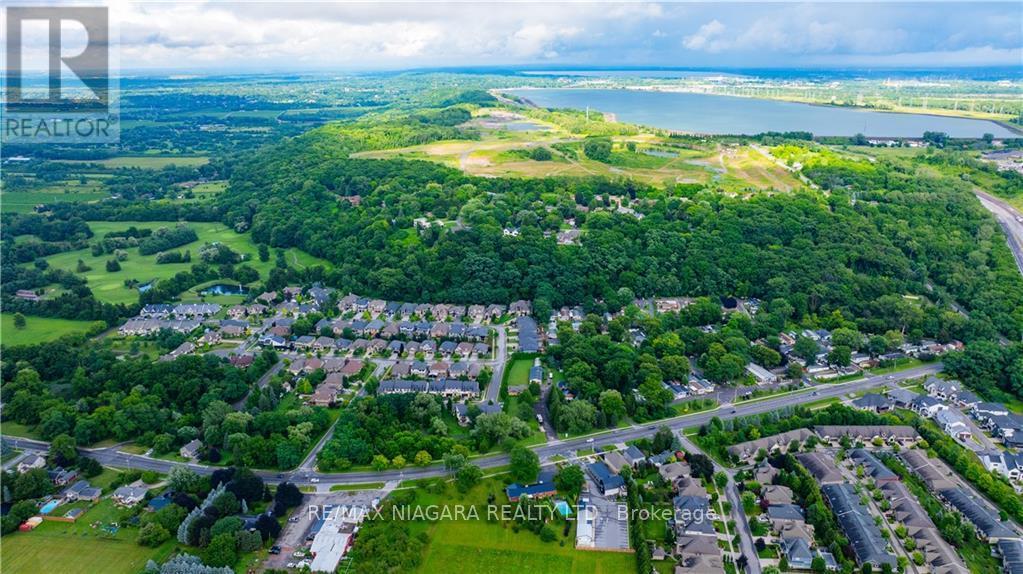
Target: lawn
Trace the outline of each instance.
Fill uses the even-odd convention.
[[[96,163],[109,168],[127,168],[160,169],[172,165],[179,167],[192,167],[204,165],[210,160],[204,156],[157,156],[120,156],[98,161],[94,160],[78,160],[68,161],[68,163]]]
[[[99,200],[110,195],[104,191],[88,191],[60,193],[54,193],[43,191],[22,191],[20,192],[3,192],[0,196],[0,205],[3,213],[32,213],[37,204],[51,204],[61,202],[85,202]]]
[[[179,272],[189,270],[193,263],[156,264],[156,255],[141,256],[136,248],[127,249],[128,258],[120,263],[121,269],[116,272],[106,272],[105,263],[113,257],[108,253],[95,258],[89,248],[52,255],[46,259],[52,267],[77,272],[77,263],[80,259],[90,270],[78,274],[86,278],[91,289],[99,300],[114,303],[132,303],[138,300],[138,289],[125,287],[125,280],[133,279],[142,284],[155,280],[167,279]],[[174,249],[178,251],[189,250],[196,261],[200,247],[206,243],[221,242],[245,257],[244,263],[256,269],[264,279],[274,264],[274,256],[265,262],[259,260],[257,247],[249,234],[239,234],[220,223],[200,222],[190,222],[186,224],[197,232],[199,240]],[[102,238],[107,232],[123,230],[131,226],[152,229],[176,225],[174,222],[88,222],[97,238]],[[317,264],[329,267],[329,263],[293,248],[286,250],[286,259],[289,265],[300,268]]]
[[[516,533],[509,522],[487,520],[486,502],[489,495],[496,496],[495,504],[508,504],[503,492],[504,484],[500,480],[487,479],[464,496],[449,483],[442,494],[430,494],[421,488],[417,490],[417,504],[474,505],[478,510],[481,520],[442,520],[432,523],[414,523],[413,530],[426,530],[430,541],[418,572],[425,574],[450,572],[455,564],[460,571],[499,574],[520,574],[524,572],[552,574],[584,572],[602,574],[635,572],[635,556],[629,553],[583,551],[574,549],[574,528],[570,529],[568,537],[561,538],[562,525],[555,525],[559,540],[545,544],[537,535],[523,529]],[[563,539],[565,546],[558,544]]]
[[[35,430],[35,427],[31,427],[11,421],[5,421],[0,424],[0,434],[39,440],[43,440],[42,435]]]
[[[342,491],[373,490],[375,490],[383,488],[384,484],[383,482],[373,482],[369,483],[340,484],[329,487],[331,492]]]
[[[534,358],[515,358],[510,361],[505,372],[505,379],[507,387],[522,385],[527,385],[529,381],[529,372],[534,363]]]
[[[10,346],[33,344],[53,340],[70,333],[86,333],[95,322],[32,316],[26,315],[26,326],[20,330],[14,326],[14,314],[4,312],[0,317],[0,344]]]
[[[109,500],[104,500],[87,512],[75,524],[45,521],[32,532],[11,534],[3,537],[3,553],[0,559],[0,570],[8,574],[33,573],[44,572],[48,573],[87,574],[98,572],[109,574],[134,574],[142,570],[149,559],[162,561],[170,555],[177,543],[172,540],[155,549],[141,546],[135,542],[139,530],[132,528],[122,528],[116,535],[110,536],[91,526],[95,522],[109,523],[122,521],[122,515]]]

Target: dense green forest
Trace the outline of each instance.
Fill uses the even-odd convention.
[[[403,124],[365,122],[351,126],[327,126],[263,151],[233,168],[230,188],[214,207],[227,224],[251,229],[255,239],[278,247],[297,246],[338,265],[327,281],[355,291],[396,299],[501,302],[528,297],[546,308],[582,303],[592,310],[614,309],[621,288],[639,297],[658,295],[756,296],[764,300],[786,299],[797,318],[840,311],[858,320],[863,331],[878,333],[893,329],[944,338],[1020,337],[1023,318],[1023,284],[996,224],[977,202],[965,180],[917,170],[901,161],[832,161],[809,165],[806,172],[826,191],[733,198],[708,189],[695,191],[689,186],[665,191],[646,188],[628,180],[473,178],[453,169],[418,161],[349,159],[351,152],[385,146],[399,146],[441,137],[447,128],[431,126],[423,132]],[[590,209],[607,204],[609,195],[641,199],[642,217]],[[560,245],[549,235],[571,218],[584,230],[580,245]],[[444,223],[419,229],[413,222],[419,218]],[[502,234],[506,226],[521,230],[516,238]],[[339,199],[358,195],[358,205]],[[965,316],[952,310],[952,303],[965,310]]]

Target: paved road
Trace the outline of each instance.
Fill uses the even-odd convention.
[[[487,362],[493,366],[491,380],[486,389],[483,402],[487,403],[492,402],[495,404],[499,403],[501,385],[503,377],[503,372],[506,367],[508,357],[507,346],[507,327],[504,325],[495,326],[497,333],[497,339],[495,343],[496,349],[496,356],[494,360]]]
[[[1013,254],[1020,272],[1023,273],[1023,220],[1023,214],[1004,201],[982,191],[973,190],[982,205],[994,215],[1002,227],[1006,235],[1008,244]]]
[[[613,445],[649,436],[661,426],[667,426],[676,431],[708,423],[714,417],[727,419],[747,416],[878,387],[940,372],[942,363],[933,363],[885,376],[876,376],[844,383],[818,385],[793,394],[747,403],[724,409],[719,409],[652,422],[648,425],[621,428],[567,440],[554,441],[531,447],[543,461],[557,455],[564,456],[584,448]],[[412,467],[399,470],[350,472],[346,473],[318,473],[299,471],[255,471],[259,475],[271,482],[279,480],[293,480],[301,485],[311,484],[314,478],[321,484],[342,484],[415,479],[445,475],[445,471],[440,464],[425,467]],[[181,463],[119,452],[116,446],[102,449],[81,449],[104,465],[167,472],[174,466],[186,466],[200,473],[208,474],[217,468],[195,463]],[[508,464],[509,459],[507,454],[494,454],[473,459],[474,463],[485,469]],[[4,437],[15,448],[47,449],[48,443],[15,437]]]
[[[760,564],[748,518],[745,513],[738,490],[735,479],[736,470],[723,467],[711,458],[716,471],[723,471],[729,476],[729,482],[726,488],[726,496],[731,506],[740,539],[740,554],[747,558],[747,574],[761,574],[762,572]],[[679,433],[679,439],[684,449],[691,453],[706,454],[683,434]]]
[[[254,390],[260,390],[267,385],[274,375],[275,375],[284,367],[283,355],[279,355],[278,362],[265,372],[260,378],[255,386],[243,397],[234,403],[233,406],[237,411],[244,407],[249,395]]]

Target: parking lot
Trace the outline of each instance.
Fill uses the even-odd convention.
[[[594,534],[594,549],[621,550],[629,550],[628,524],[627,516],[619,512],[619,508],[626,504],[601,496],[598,489],[591,481],[587,480],[589,504],[595,509]]]
[[[377,490],[365,490],[346,492],[334,492],[322,494],[306,494],[302,505],[294,510],[277,541],[280,550],[280,554],[270,554],[263,566],[267,569],[276,568],[280,569],[287,568],[289,563],[298,563],[303,557],[293,555],[297,551],[305,551],[311,543],[307,538],[308,533],[321,514],[321,510],[326,506],[371,506],[374,499],[383,498],[384,492]]]

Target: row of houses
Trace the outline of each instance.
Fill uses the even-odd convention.
[[[199,328],[202,322],[195,319],[166,319],[135,317],[130,319],[118,329],[119,334],[123,336],[143,336],[155,334],[166,329],[177,333],[188,334]]]
[[[987,501],[975,496],[954,481],[955,473],[942,460],[928,458],[926,454],[916,449],[908,449],[898,454],[909,470],[923,481],[930,491],[936,493],[945,506],[962,514],[964,518],[973,524],[979,536],[992,543],[996,543],[1000,540],[1018,538],[1017,534],[1000,520],[999,513]]]
[[[677,562],[676,570],[688,572],[724,573],[723,559],[713,522],[718,518],[712,508],[709,494],[697,478],[692,477],[687,463],[676,462],[660,467],[659,472],[662,477],[677,475],[672,482],[672,517],[667,524],[673,531],[675,544],[672,552]]]
[[[379,299],[371,299],[353,294],[348,294],[338,300],[338,308],[343,313],[355,312],[360,313],[365,312],[375,316],[410,318],[417,316],[421,318],[428,317],[441,321],[467,317],[475,322],[497,319],[507,314],[518,316],[528,315],[533,311],[530,301],[519,300],[507,305],[494,304],[486,305],[470,305],[417,303],[390,301]]]
[[[849,543],[859,565],[870,564],[875,568],[881,568],[885,563],[894,568],[897,564],[896,558],[889,550],[888,544],[866,506],[861,500],[854,488],[843,476],[836,465],[833,458],[820,452],[798,453],[797,459],[821,485],[821,490]],[[891,476],[883,471],[884,465],[866,450],[858,449],[852,453],[853,460],[865,466],[868,472],[881,478],[885,483],[892,482]]]
[[[389,379],[380,382],[376,393],[381,395],[411,393],[427,393],[440,395],[446,398],[461,399],[477,398],[480,393],[479,383],[473,381],[450,379],[429,380]]]
[[[813,527],[807,523],[804,509],[794,503],[795,499],[794,493],[787,486],[770,484],[780,472],[765,460],[755,470],[757,481],[763,480],[759,495],[760,504],[764,511],[760,519],[769,522],[772,534],[777,537],[779,547],[790,568],[794,570],[808,570],[812,568],[813,562],[819,556],[824,562],[827,570],[837,570],[837,564],[833,556],[828,552],[815,547]]]
[[[415,377],[460,378],[477,379],[484,368],[482,364],[477,362],[470,363],[457,361],[452,363],[441,361],[429,363],[422,361],[416,360],[412,361],[398,361],[391,368],[390,373],[392,377],[398,378]]]
[[[791,444],[801,445],[811,437],[815,437],[826,443],[837,443],[845,438],[855,442],[869,442],[879,439],[888,443],[910,444],[919,440],[919,435],[912,427],[900,425],[815,425],[813,429],[801,428],[729,446],[726,451],[738,460],[748,462],[753,460],[761,450],[769,454],[777,452],[787,453]]]
[[[182,303],[177,305],[161,304],[151,304],[145,305],[139,313],[139,317],[157,319],[165,319],[173,317],[177,319],[192,318],[206,318],[215,315],[221,311],[221,305],[213,303]]]
[[[343,335],[347,332],[366,337],[378,337],[386,339],[401,338],[419,340],[430,338],[440,339],[484,341],[489,337],[490,331],[486,326],[469,324],[461,322],[440,322],[424,320],[416,321],[392,321],[388,322],[378,319],[367,320],[355,319],[339,319],[333,320],[323,319],[316,324],[316,331],[321,333],[323,329],[330,328],[335,335]]]

